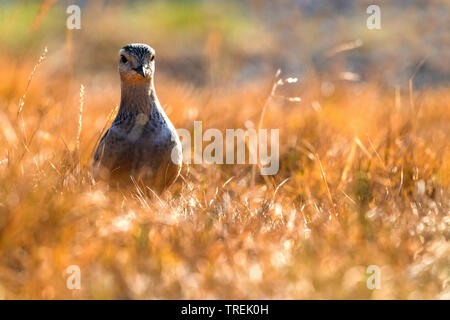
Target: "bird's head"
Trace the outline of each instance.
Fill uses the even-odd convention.
[[[120,75],[122,81],[133,82],[148,82],[153,78],[155,67],[154,59],[155,57],[155,50],[148,45],[136,43],[137,44],[129,44],[123,47],[119,52],[119,58],[118,67]]]

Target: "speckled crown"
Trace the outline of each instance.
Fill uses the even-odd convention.
[[[142,58],[147,56],[152,55],[155,53],[154,49],[152,48],[148,45],[139,43],[134,43],[136,44],[128,44],[121,49],[125,51],[129,54],[134,56],[138,58]]]

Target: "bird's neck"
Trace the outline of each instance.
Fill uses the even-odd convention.
[[[142,83],[129,83],[121,82],[121,101],[119,111],[119,113],[137,113],[135,114],[143,113],[149,115],[152,109],[158,103],[153,83],[153,81]]]

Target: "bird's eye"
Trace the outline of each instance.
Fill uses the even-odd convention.
[[[153,61],[155,57],[153,54],[150,59],[150,61]]]
[[[121,61],[122,63],[126,63],[128,61],[126,57],[123,55],[121,55]]]

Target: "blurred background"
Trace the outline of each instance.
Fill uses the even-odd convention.
[[[366,27],[367,7],[373,2],[362,0],[290,0],[199,1],[195,0],[163,1],[2,1],[0,15],[0,52],[19,64],[21,57],[39,55],[47,45],[53,72],[70,72],[85,82],[96,77],[114,78],[118,50],[125,44],[133,42],[146,42],[156,49],[158,74],[196,86],[213,85],[239,85],[243,82],[250,82],[272,74],[279,68],[288,75],[305,76],[309,70],[325,78],[331,74],[343,74],[344,80],[363,81],[377,79],[387,86],[405,86],[416,64],[426,56],[426,61],[416,76],[416,84],[434,86],[447,85],[450,80],[450,55],[448,19],[449,2],[442,0],[377,1],[381,8],[381,30],[370,30]],[[66,7],[75,3],[81,7],[81,29],[69,31],[66,27]]]

